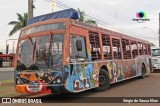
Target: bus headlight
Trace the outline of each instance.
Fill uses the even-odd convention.
[[[18,85],[22,83],[17,79],[16,78],[16,84]]]
[[[62,82],[61,78],[57,78],[56,81],[57,84],[60,84]]]

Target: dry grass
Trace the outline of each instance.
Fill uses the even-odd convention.
[[[0,97],[12,97],[20,95],[20,94],[15,92],[15,87],[13,83],[15,82],[12,80],[6,80],[4,81],[0,81],[1,85],[0,86]]]

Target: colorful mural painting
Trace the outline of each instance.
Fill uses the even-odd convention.
[[[93,70],[93,65],[91,64],[79,64],[81,65],[76,64],[71,67],[73,67],[72,72],[67,78],[66,81],[66,89],[69,91],[73,92],[80,91],[92,88],[96,86],[98,86],[98,74],[97,72]],[[67,72],[71,72],[68,70],[72,70],[69,67],[64,70]]]
[[[42,72],[30,72],[26,70],[27,71],[22,72],[19,74],[17,74],[16,84],[18,81],[18,83],[16,87],[17,92],[22,93],[32,93],[30,94],[35,93],[52,93],[52,89],[51,91],[50,87],[51,89],[50,85],[56,84],[56,80],[55,80],[57,77],[60,78],[62,77],[62,72],[46,72],[48,73]],[[19,85],[19,83],[23,84],[24,85]]]
[[[63,18],[58,18],[35,23],[28,26],[22,29],[17,48],[15,70],[15,84],[16,84],[15,88],[17,92],[22,93],[36,94],[37,93],[54,93],[79,92],[91,89],[100,87],[100,82],[99,78],[101,69],[105,70],[109,77],[109,82],[110,84],[114,83],[138,76],[142,76],[142,66],[144,66],[146,72],[143,74],[148,74],[152,71],[151,64],[149,60],[151,59],[150,44],[149,42],[112,31],[95,26],[89,25],[85,23],[80,22],[73,19]],[[138,42],[146,44],[148,48],[143,49],[143,47],[138,47]],[[121,43],[119,42],[123,39],[122,43],[124,44],[123,48]],[[142,54],[139,54],[141,50]]]
[[[88,63],[78,64],[72,64],[65,66],[64,67],[64,71],[62,72],[50,72],[46,73],[42,72],[34,73],[36,72],[29,72],[25,71],[18,75],[17,73],[17,80],[18,80],[24,83],[23,87],[22,85],[16,86],[16,88],[17,92],[24,93],[53,93],[64,92],[58,90],[58,86],[60,86],[64,85],[64,89],[61,90],[67,89],[66,90],[66,91],[71,92],[78,92],[97,87],[99,86],[99,70],[104,63],[96,62],[98,63],[92,63],[86,64]],[[110,78],[110,83],[114,83],[120,81],[125,80],[125,79],[141,75],[141,65],[143,61],[145,64],[145,66],[149,66],[149,61],[145,61],[149,59],[148,58],[147,56],[143,56],[143,58],[141,57],[134,59],[136,60],[116,61],[106,61],[105,64],[108,70],[108,71]],[[56,83],[55,79],[64,77],[62,76],[64,75],[65,76],[63,79],[64,84],[56,84]],[[150,71],[148,67],[146,71]],[[139,61],[138,63],[137,65],[137,61]]]

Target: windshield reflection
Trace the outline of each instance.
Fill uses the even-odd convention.
[[[55,34],[53,35],[49,35],[41,36],[38,38],[32,38],[24,40],[21,41],[19,45],[19,51],[17,63],[17,71],[30,70],[44,70],[44,71],[49,69],[53,69],[57,71],[62,70],[62,52],[64,36],[63,34]]]
[[[24,69],[24,70],[28,68],[26,67],[28,67],[33,64],[34,57],[33,56],[35,42],[35,38],[31,39],[22,40],[19,45],[19,51],[18,56],[19,54],[17,64],[19,67],[17,67],[17,70]]]
[[[160,49],[152,49],[152,56],[160,56]]]

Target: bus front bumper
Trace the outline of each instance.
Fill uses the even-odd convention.
[[[153,65],[153,69],[156,70],[160,69],[160,62],[159,64],[155,64]]]
[[[15,89],[17,93],[30,94],[56,94],[69,92],[65,89],[65,86],[61,84],[57,85],[40,85],[32,86],[28,84],[23,84],[25,85],[17,85],[16,84]]]

